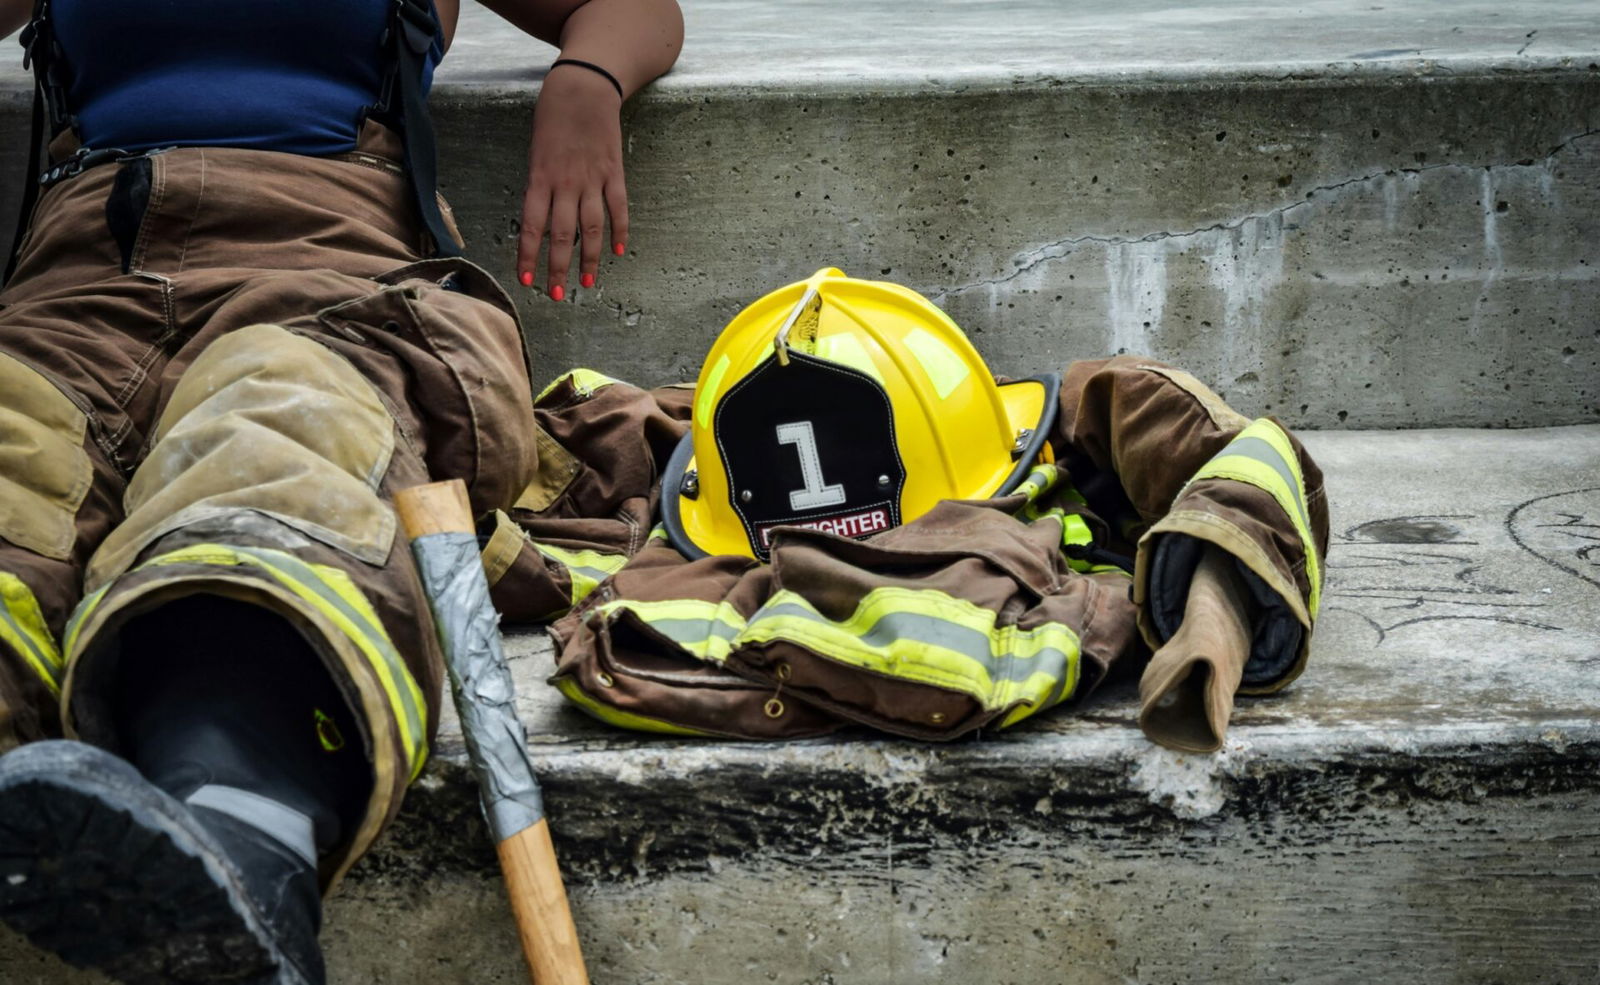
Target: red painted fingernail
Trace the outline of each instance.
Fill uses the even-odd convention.
[[[519,276],[520,283],[525,287],[532,287],[534,279],[532,272],[524,271]]]
[[[620,256],[625,255],[625,245],[620,242],[614,243],[613,250],[615,255]]]
[[[580,279],[581,287],[588,288],[594,288],[596,279],[592,273],[583,273]]]
[[[558,302],[564,299],[565,292],[562,285],[556,284],[551,287],[549,292],[550,296],[553,300]]]

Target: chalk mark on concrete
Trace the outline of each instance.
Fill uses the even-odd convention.
[[[1415,567],[1444,562],[1470,562],[1473,558],[1456,555],[1409,551],[1393,555],[1369,554],[1351,554],[1342,549],[1339,553],[1337,569],[1342,570],[1355,570],[1375,568]],[[1371,563],[1350,563],[1354,561]]]
[[[1349,613],[1367,624],[1376,636],[1375,647],[1382,647],[1395,632],[1407,626],[1452,621],[1480,621],[1547,632],[1565,632],[1565,628],[1513,610],[1548,609],[1552,602],[1500,582],[1485,573],[1486,561],[1474,552],[1448,550],[1454,547],[1476,547],[1483,542],[1473,535],[1474,522],[1495,523],[1494,519],[1473,514],[1415,514],[1364,521],[1336,533],[1328,564],[1329,581],[1324,598],[1340,602],[1325,611]],[[1544,518],[1538,526],[1585,541],[1582,551],[1600,553],[1600,523],[1589,523],[1584,512],[1564,509]],[[1509,529],[1522,505],[1512,509],[1501,523]],[[1560,562],[1542,558],[1560,568]]]
[[[1565,491],[1534,498],[1519,504],[1508,513],[1504,525],[1507,534],[1517,546],[1542,562],[1600,589],[1600,559],[1595,559],[1595,553],[1600,550],[1600,523],[1591,519],[1588,510],[1556,509],[1548,519],[1559,518],[1560,522],[1533,523],[1519,531],[1519,524],[1524,518],[1539,519],[1536,511],[1541,504],[1566,497],[1572,498],[1600,493],[1600,486]],[[1562,541],[1574,548],[1570,555],[1582,564],[1567,564],[1567,558],[1551,549],[1552,545],[1530,543],[1535,532],[1542,530],[1559,531],[1564,537],[1586,542],[1581,547]]]

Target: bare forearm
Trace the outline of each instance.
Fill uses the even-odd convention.
[[[679,55],[683,39],[683,19],[676,0],[590,0],[568,17],[561,32],[560,43],[562,57],[589,61],[607,68],[622,85],[626,98],[671,68]]]
[[[0,0],[0,39],[7,38],[25,25],[31,16],[32,0]],[[17,49],[13,49],[13,53],[17,53]]]
[[[536,103],[517,254],[518,281],[532,289],[542,242],[549,237],[547,294],[556,302],[566,298],[567,276],[574,249],[580,249],[580,285],[595,288],[602,250],[621,256],[627,254],[629,226],[619,111],[623,100],[669,69],[676,60],[683,41],[683,17],[676,0],[480,0],[523,31],[560,48],[562,58],[597,66],[616,79],[619,92],[600,74],[580,65],[557,66],[547,74]],[[608,217],[612,235],[604,235]]]
[[[483,0],[485,5],[526,33],[559,47],[563,57],[588,61],[603,67],[617,78],[627,97],[666,71],[675,63],[683,42],[683,19],[677,0]]]

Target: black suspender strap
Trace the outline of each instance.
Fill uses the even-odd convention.
[[[434,255],[441,257],[461,256],[461,246],[450,233],[439,207],[437,197],[437,152],[435,135],[422,90],[422,81],[429,51],[442,29],[433,8],[432,0],[395,0],[394,13],[388,35],[388,46],[391,52],[391,68],[377,110],[400,126],[404,150],[404,163],[411,180],[419,216],[434,242]]]
[[[24,68],[33,68],[35,75],[27,162],[15,233],[0,285],[9,282],[17,263],[21,244],[31,223],[32,214],[38,198],[42,168],[42,149],[46,139],[46,115],[48,109],[50,137],[72,122],[65,105],[65,69],[48,22],[49,0],[36,0],[31,20],[21,33],[19,39],[24,49]]]
[[[20,207],[18,212],[15,233],[3,276],[0,276],[0,287],[9,282],[18,262],[22,242],[31,223],[32,214],[38,197],[41,156],[41,146],[44,141],[44,108],[42,95],[36,87],[33,100],[29,150]]]

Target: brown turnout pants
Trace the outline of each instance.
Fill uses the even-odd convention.
[[[394,136],[370,125],[358,151],[332,159],[216,148],[179,149],[89,170],[43,192],[14,278],[0,297],[0,747],[64,732],[115,747],[106,711],[120,625],[182,595],[211,594],[265,606],[293,623],[317,650],[349,704],[374,767],[375,788],[359,831],[323,867],[328,885],[371,843],[423,763],[437,720],[442,660],[411,558],[388,501],[396,490],[436,478],[462,477],[478,512],[509,506],[532,478],[536,456],[525,350],[511,302],[484,272],[461,260],[423,260]],[[237,641],[217,639],[219,661]]]

